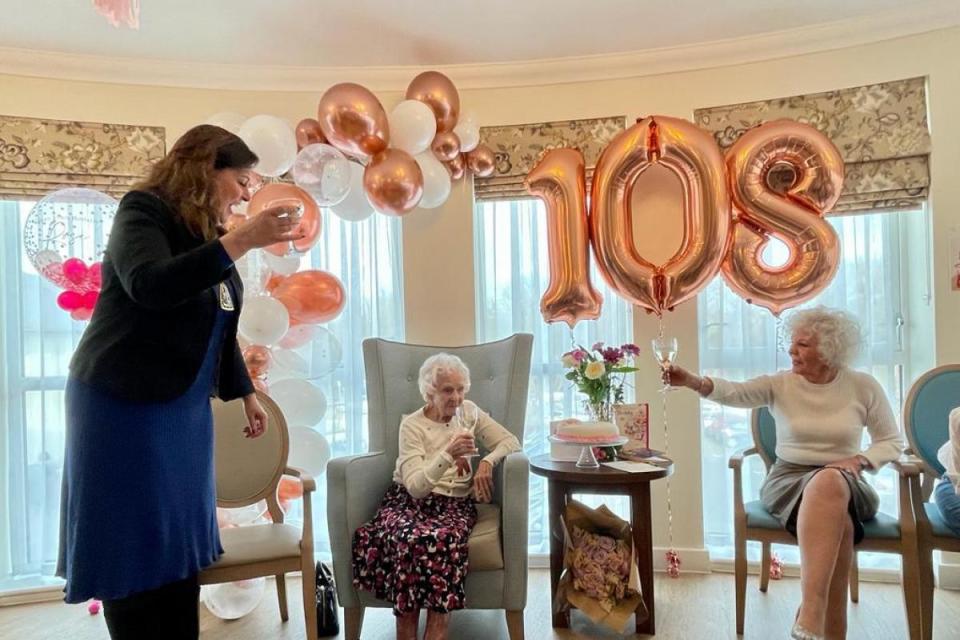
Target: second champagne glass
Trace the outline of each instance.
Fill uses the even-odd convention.
[[[678,350],[678,342],[676,337],[659,336],[651,341],[653,353],[663,373],[669,366],[673,364],[676,358]],[[671,385],[665,380],[661,392],[667,392],[672,389]]]
[[[478,415],[476,406],[463,403],[456,409],[455,417],[460,428],[466,433],[475,439],[475,428],[478,421]],[[472,453],[462,456],[469,459],[475,457],[479,454],[476,447]]]

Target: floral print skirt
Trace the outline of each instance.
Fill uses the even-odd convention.
[[[472,497],[458,498],[432,493],[421,499],[414,499],[401,484],[393,484],[386,493],[375,518],[355,531],[352,547],[355,587],[374,593],[378,598],[393,603],[394,615],[400,615],[422,608],[443,613],[464,608],[464,585],[468,569],[468,539],[478,516]]]

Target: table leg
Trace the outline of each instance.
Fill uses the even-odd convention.
[[[642,620],[639,615],[636,620],[636,633],[655,635],[655,607],[653,569],[653,546],[652,535],[650,486],[648,482],[635,484],[631,490],[631,523],[636,554],[643,599],[648,612],[647,620]]]
[[[550,544],[551,594],[551,608],[555,602],[558,583],[562,572],[564,548],[563,531],[561,519],[566,501],[567,488],[563,483],[551,480],[548,484]],[[553,612],[552,623],[553,628],[569,628],[569,611]]]

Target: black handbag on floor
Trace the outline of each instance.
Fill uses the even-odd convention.
[[[332,570],[325,564],[317,561],[316,568],[316,599],[318,634],[319,637],[334,636],[339,634],[339,613],[334,580]]]

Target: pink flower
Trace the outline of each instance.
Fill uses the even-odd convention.
[[[602,350],[605,344],[601,341],[596,343],[592,346],[592,350],[597,351],[599,351],[598,352]]]
[[[588,354],[585,350],[578,348],[571,352],[571,356],[576,363],[580,364],[588,358]]]
[[[640,350],[638,346],[632,343],[627,343],[620,347],[623,353],[635,357],[640,355]]]

